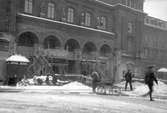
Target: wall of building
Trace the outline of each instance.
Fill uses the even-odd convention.
[[[80,1],[68,0],[53,0],[55,1],[50,1],[55,4],[55,17],[51,20],[64,21],[62,18],[64,17],[63,13],[67,13],[66,9],[70,7],[74,9],[74,23],[72,24],[81,25],[81,13],[84,12],[88,12],[90,13],[92,17],[91,28],[97,28],[97,17],[102,16],[106,17],[107,23],[106,29],[103,29],[112,32],[112,25],[113,21],[111,17],[112,17],[110,12],[110,8],[106,7],[104,4],[100,4],[100,3],[94,1],[90,1],[84,2],[84,0]],[[47,17],[47,13],[48,7],[47,6],[49,2],[49,0],[36,0],[38,1],[34,1],[33,6],[33,10],[32,15],[40,17],[49,18]],[[21,0],[16,4],[18,4],[19,12],[24,12],[25,14],[24,7],[24,2],[25,1]],[[66,12],[62,11],[65,9]]]
[[[128,6],[127,7],[139,10],[143,11],[143,8],[144,0],[99,0],[97,1],[102,1],[109,4],[115,5],[120,4]]]
[[[144,25],[144,21],[145,13],[144,13],[140,11],[135,11],[126,7],[119,5],[115,7],[114,18],[115,18],[114,31],[116,34],[116,45],[117,51],[120,51],[119,63],[117,64],[118,66],[118,75],[119,79],[123,78],[123,71],[126,71],[128,67],[132,68],[132,71],[136,73],[138,73],[138,70],[137,70],[140,65],[139,63],[140,59],[141,46],[143,35]],[[128,66],[129,64],[134,66]]]
[[[0,0],[0,32],[10,32],[13,36],[12,40],[10,40],[10,49],[9,53],[13,54],[16,48],[16,52],[20,52],[29,58],[29,56],[38,55],[39,50],[44,50],[44,45],[45,39],[49,36],[53,36],[61,42],[61,46],[54,51],[62,51],[66,52],[66,43],[69,39],[73,39],[78,42],[80,48],[77,50],[79,55],[80,53],[82,61],[85,57],[82,53],[85,45],[88,42],[92,42],[95,46],[97,50],[93,54],[90,59],[93,60],[98,60],[103,58],[100,53],[101,47],[104,45],[108,45],[111,49],[111,54],[107,57],[110,59],[106,67],[103,71],[109,70],[110,72],[108,74],[110,79],[114,79],[118,82],[123,76],[123,71],[127,70],[127,68],[132,68],[133,72],[140,76],[142,74],[144,66],[151,64],[155,64],[159,66],[166,66],[167,50],[166,41],[167,31],[166,22],[155,18],[149,17],[143,12],[143,0],[139,0],[133,1],[134,4],[129,5],[129,0],[98,0],[94,1],[90,0],[33,0],[32,13],[25,12],[25,0]],[[18,46],[19,37],[23,34],[28,32],[34,34],[36,38],[36,41],[33,47],[27,48]],[[82,25],[82,13],[89,12],[91,15],[91,22],[90,26]],[[69,7],[74,9],[74,22],[67,22],[67,10]],[[48,17],[48,3],[53,3],[55,6],[53,19]],[[98,20],[100,16],[106,18],[106,27],[104,28],[99,27],[102,23]]]
[[[116,65],[114,64],[118,69],[117,68],[118,73],[114,75],[118,75],[117,80],[121,78],[123,69],[128,68],[127,63],[131,62],[133,64],[137,67],[136,65],[140,65],[136,63],[138,59],[141,49],[141,41],[143,36],[144,18],[144,13],[140,11],[136,10],[132,9],[134,8],[125,7],[122,5],[118,5],[113,7],[100,2],[90,1],[84,2],[84,1],[65,0],[63,1],[53,1],[56,5],[56,11],[55,18],[51,19],[52,20],[56,21],[65,22],[62,20],[63,14],[63,8],[70,7],[72,7],[77,10],[75,13],[74,23],[71,24],[82,26],[80,22],[81,20],[81,14],[83,11],[87,11],[91,12],[93,21],[91,24],[90,28],[97,29],[97,17],[102,15],[103,16],[107,17],[107,28],[102,30],[116,33],[115,34],[116,39],[115,42],[117,43],[113,43],[112,36],[108,35],[105,34],[107,33],[98,33],[83,29],[79,29],[77,28],[59,24],[58,23],[52,24],[52,22],[43,22],[42,20],[34,19],[28,18],[24,16],[24,17],[19,15],[18,18],[18,25],[17,23],[18,29],[18,34],[20,34],[21,30],[30,29],[34,29],[34,30],[38,29],[37,33],[38,33],[43,36],[39,36],[41,41],[40,40],[41,44],[43,39],[44,41],[44,34],[49,34],[43,31],[53,32],[56,36],[61,36],[60,40],[65,44],[66,40],[70,38],[74,38],[75,39],[80,43],[82,48],[87,41],[92,41],[98,47],[98,51],[101,46],[98,45],[102,45],[106,43],[113,47],[114,52],[116,50],[121,52],[120,56],[117,62],[120,62]],[[33,11],[31,15],[38,17],[44,18],[48,19],[47,14],[47,7],[48,1],[44,1],[40,0],[42,1],[35,1]],[[24,6],[20,5],[19,9],[19,13],[25,13],[24,10]],[[45,7],[42,8],[42,16],[41,13],[40,7],[44,4]],[[21,0],[18,4],[25,4]],[[112,4],[116,4],[116,1],[112,1],[111,5]],[[43,29],[44,26],[47,29]],[[120,1],[118,2],[122,2],[124,1]],[[125,66],[121,65],[126,65],[126,68]],[[87,5],[88,3],[89,2],[89,5]],[[59,3],[59,5],[56,4]]]
[[[9,24],[8,17],[8,8],[9,10],[8,6],[7,2],[8,4],[8,0],[4,1],[6,0],[0,0],[0,27],[1,25],[0,29],[1,33],[3,31],[8,31],[8,22]]]
[[[167,44],[166,46],[167,40],[167,30],[165,26],[165,24],[163,25],[164,22],[163,21],[158,19],[152,18],[152,19],[156,21],[155,22],[149,23],[145,23],[144,33],[143,44],[143,48],[144,56],[147,63],[148,61],[148,63],[157,65],[158,68],[163,66],[167,66],[166,62],[167,58]],[[162,24],[158,24],[158,22],[162,23]],[[156,23],[157,20],[157,25]]]
[[[53,36],[59,40],[61,44],[60,48],[55,49],[53,53],[62,51],[66,52],[65,48],[67,41],[71,39],[75,40],[79,43],[80,49],[78,50],[81,54],[81,58],[78,60],[92,60],[91,62],[96,60],[97,61],[99,60],[103,62],[104,60],[105,67],[105,69],[103,63],[99,65],[97,62],[100,72],[104,74],[104,79],[108,78],[109,80],[113,79],[114,74],[113,70],[114,66],[114,55],[113,57],[114,41],[115,37],[113,31],[113,16],[111,12],[112,9],[105,5],[94,1],[87,1],[85,2],[84,0],[80,1],[70,0],[56,0],[52,1],[48,0],[35,0],[33,3],[32,13],[26,13],[23,5],[25,1],[21,0],[17,2],[17,8],[16,33],[15,38],[17,47],[16,48],[16,52],[20,53],[28,57],[30,57],[34,55],[38,55],[33,51],[38,51],[39,49],[45,51],[44,46],[45,39],[49,36]],[[19,37],[23,34],[29,32],[33,33],[37,37],[38,43],[36,43],[34,47],[19,47],[18,44]],[[90,42],[94,44],[97,50],[88,58],[82,54],[85,46],[88,42]],[[72,23],[66,21],[66,19],[64,21],[64,17],[68,16],[63,14],[63,10],[68,8],[71,7],[74,9],[74,22]],[[92,21],[90,26],[86,26],[81,24],[82,19],[81,18],[81,13],[84,12],[88,12],[92,15],[91,17]],[[103,58],[103,56],[101,56],[100,51],[103,45],[108,45],[111,49],[109,58],[106,62]],[[49,18],[47,13],[48,9],[48,6],[47,8],[49,2],[51,2],[55,4],[55,14],[54,18]],[[106,19],[106,28],[99,28],[98,26],[99,24],[97,19],[102,16],[107,18]],[[45,55],[51,57],[59,57],[57,56],[49,56],[49,54],[43,54],[45,57]],[[67,55],[64,59],[70,59]],[[80,69],[79,65],[77,68],[78,72]],[[42,11],[41,9],[42,6]],[[50,50],[49,53],[51,52]]]

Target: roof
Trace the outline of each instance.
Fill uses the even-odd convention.
[[[30,62],[25,56],[19,55],[15,54],[17,55],[13,55],[6,59],[7,62],[25,62],[26,63]]]

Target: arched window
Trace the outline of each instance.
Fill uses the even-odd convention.
[[[72,8],[68,8],[67,12],[68,10],[67,15],[67,22],[72,23],[74,23],[74,9]]]
[[[90,26],[91,24],[91,14],[87,12],[86,11],[85,18],[85,24],[86,26]]]
[[[73,52],[77,49],[80,49],[80,45],[79,45],[78,41],[77,41],[73,39],[69,39],[69,41],[68,39],[65,45],[65,50],[68,50],[69,52]]]
[[[55,4],[53,3],[48,3],[48,18],[54,19],[55,15]]]
[[[92,15],[88,12],[82,12],[81,15],[81,25],[87,26],[91,26],[91,17]]]
[[[102,56],[109,57],[110,56],[112,51],[110,46],[106,44],[104,44],[100,49],[100,55]]]
[[[19,37],[17,41],[17,45],[20,46],[33,47],[34,47],[34,45],[38,43],[38,38],[34,33],[30,32],[24,32],[26,33],[22,33]]]
[[[33,0],[25,0],[25,5],[24,10],[27,14],[28,13],[32,14],[33,4]]]
[[[101,17],[97,17],[97,28],[102,29],[106,29],[106,17],[102,16]]]
[[[92,55],[94,54],[97,50],[96,45],[92,42],[88,42],[84,45],[83,52],[82,50],[83,54]],[[92,54],[92,53],[93,53],[93,54]]]
[[[101,25],[102,29],[106,29],[106,17],[102,16],[101,19]]]
[[[45,38],[44,43],[44,48],[47,49],[55,49],[60,47],[61,46],[61,42],[60,41],[57,37],[53,36],[47,36],[49,37]]]

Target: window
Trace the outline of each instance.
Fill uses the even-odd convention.
[[[151,20],[151,24],[154,25],[154,20]]]
[[[105,29],[106,29],[106,17],[101,17],[102,28]]]
[[[131,1],[132,0],[128,0],[128,6],[131,7],[131,3],[132,5]]]
[[[106,17],[102,16],[103,17],[97,17],[97,28],[102,29],[106,29]]]
[[[134,8],[135,8],[135,1],[133,0],[131,2],[131,7]]]
[[[87,12],[82,12],[81,15],[81,25],[88,26],[92,25],[91,24],[91,14]]]
[[[85,24],[86,26],[90,26],[91,24],[91,14],[87,12],[86,11],[85,18]]]
[[[45,9],[46,5],[44,1],[42,3],[41,1],[40,10],[40,17],[45,17],[46,15],[46,10]]]
[[[128,25],[128,33],[132,33],[133,31],[133,26],[132,22],[129,22]]]
[[[74,9],[72,8],[68,8],[67,18],[67,22],[72,23],[74,23]]]
[[[31,13],[32,15],[32,9],[33,5],[32,1],[33,2],[32,0],[25,0],[25,4],[24,11],[27,13]]]
[[[147,18],[146,18],[146,23],[150,24],[149,23],[149,19]]]
[[[48,3],[48,18],[54,19],[55,15],[55,7],[54,3]]]
[[[134,0],[125,0],[125,4],[130,7],[134,8],[138,7],[135,5],[137,5]]]
[[[65,22],[66,20],[66,8],[64,6],[62,9],[62,15],[61,20]]]
[[[125,0],[125,5],[129,6],[128,5],[128,1],[130,0]]]
[[[85,13],[83,11],[81,14],[81,25],[85,25]]]
[[[162,27],[162,23],[160,22],[158,23],[159,27]]]

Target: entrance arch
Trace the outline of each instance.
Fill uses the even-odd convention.
[[[16,41],[17,45],[17,46],[16,50],[18,54],[20,54],[24,56],[31,57],[35,55],[37,48],[38,43],[39,45],[39,40],[35,33],[31,32],[25,32],[21,34],[20,34]]]
[[[77,40],[73,39],[71,39],[67,40],[67,42],[65,44],[65,50],[69,50],[67,51],[72,52],[76,50],[76,49],[80,49],[80,46]]]
[[[33,46],[39,42],[38,37],[34,34],[36,33],[30,32],[25,32],[23,33],[18,37],[17,44],[19,46],[33,47],[35,47]]]
[[[88,54],[88,55],[92,53],[97,51],[96,45],[95,44],[91,42],[88,42],[84,45],[83,50],[83,54]]]
[[[60,48],[61,47],[61,43],[59,39],[57,37],[53,36],[47,36],[49,37],[45,38],[44,43],[43,41],[44,49],[53,49]]]
[[[81,63],[81,73],[85,75],[88,75],[92,73],[96,68],[96,63],[97,65],[96,58],[96,53],[97,49],[95,44],[91,42],[87,42],[84,46],[82,52],[83,57],[83,61]]]
[[[78,41],[74,39],[70,39],[66,41],[64,49],[69,52],[71,58],[72,59],[68,60],[68,64],[67,71],[69,73],[80,73],[79,70],[80,70],[79,66],[79,62],[75,59],[80,57],[80,46]]]
[[[109,57],[111,54],[112,50],[110,46],[106,44],[104,44],[100,49],[100,56]]]

